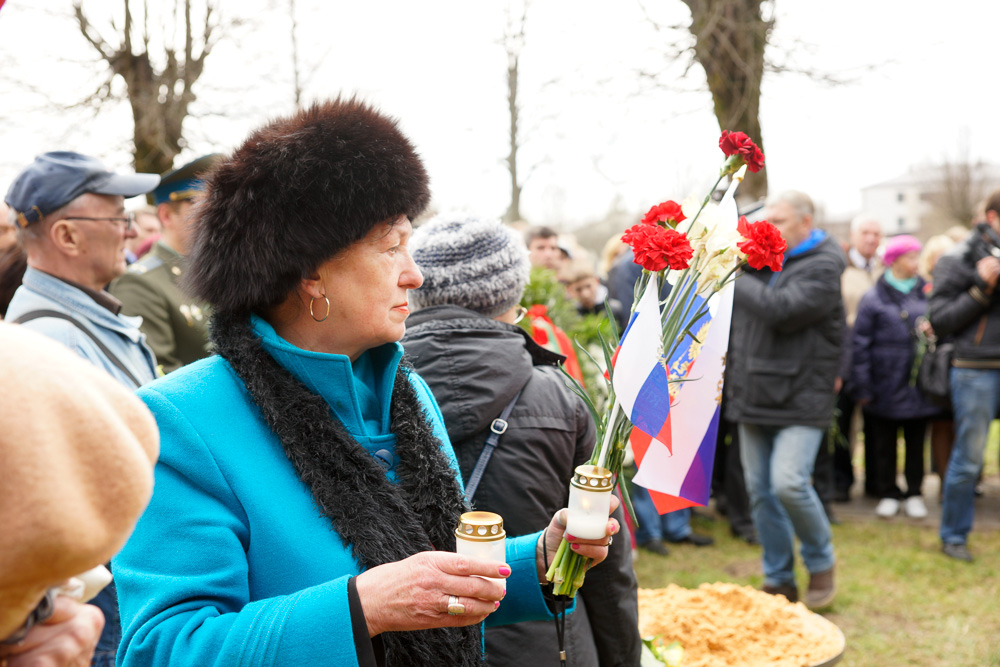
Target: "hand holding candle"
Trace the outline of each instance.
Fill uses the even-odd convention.
[[[602,520],[603,531],[597,539],[587,539],[569,532],[566,525],[570,511],[565,508],[557,511],[543,535],[544,541],[540,537],[536,551],[539,582],[543,584],[548,583],[546,575],[546,565],[554,574],[555,565],[561,552],[568,549],[586,559],[587,567],[591,567],[603,561],[607,556],[612,537],[621,531],[619,521],[609,516],[620,506],[620,499],[609,491],[607,511]],[[574,578],[578,574],[585,572],[586,567],[579,573],[562,573],[564,577]],[[549,577],[548,581],[555,581]]]

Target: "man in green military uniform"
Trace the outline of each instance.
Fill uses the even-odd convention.
[[[220,159],[222,155],[210,154],[164,174],[159,185],[152,193],[162,227],[162,235],[149,253],[129,267],[127,272],[111,284],[110,292],[123,303],[123,314],[143,317],[141,328],[164,373],[168,373],[209,354],[208,322],[209,314],[207,304],[185,293],[179,285],[185,271],[191,233],[189,213],[195,198],[200,195],[203,185],[201,179]]]

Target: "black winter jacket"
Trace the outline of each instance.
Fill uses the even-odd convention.
[[[923,280],[918,278],[917,285],[908,293],[904,294],[890,285],[883,275],[860,301],[852,338],[853,350],[852,395],[856,400],[869,399],[864,411],[888,419],[912,419],[928,417],[940,413],[940,409],[927,401],[916,386],[911,385],[911,377],[915,355],[915,333],[917,319],[924,315],[927,307]]]
[[[966,240],[956,245],[939,260],[934,270],[933,290],[929,302],[929,320],[938,338],[953,336],[955,344],[954,362],[956,366],[979,368],[1000,368],[1000,289],[990,294],[986,285],[978,274],[976,263],[996,248],[987,235],[988,226],[984,223],[977,226]]]
[[[587,463],[595,443],[595,427],[585,404],[566,387],[566,380],[556,365],[564,358],[537,345],[523,330],[456,306],[436,306],[418,311],[409,318],[403,344],[407,355],[438,401],[464,480],[468,480],[484,446],[490,424],[523,386],[523,391],[511,415],[508,428],[490,460],[473,502],[475,508],[501,514],[508,534],[514,536],[535,532],[547,526],[554,512],[567,505],[569,484],[575,466]],[[625,531],[613,541],[607,560],[589,572],[577,598],[577,609],[565,618],[568,666],[639,665],[642,646],[638,631],[637,586],[632,564],[630,539]],[[486,656],[488,665],[559,665],[555,627],[551,621],[491,627],[486,634]],[[615,516],[625,526],[620,508]]]
[[[834,385],[838,372],[846,323],[839,277],[846,266],[846,257],[836,242],[827,237],[811,249],[786,259],[781,272],[750,270],[738,278],[735,287],[731,340],[725,379],[726,417],[729,421],[772,426],[801,425],[826,428],[831,420],[835,396]]]

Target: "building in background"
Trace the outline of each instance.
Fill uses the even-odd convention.
[[[897,177],[862,189],[862,209],[882,221],[884,233],[888,236],[906,233],[925,239],[942,232],[954,225],[969,225],[975,217],[977,209],[988,193],[1000,185],[1000,165],[980,163],[948,164],[917,168]]]

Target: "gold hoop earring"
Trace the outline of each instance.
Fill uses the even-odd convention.
[[[326,311],[325,315],[321,318],[317,318],[314,313],[313,305],[316,297],[312,297],[310,301],[309,310],[311,317],[317,322],[322,322],[326,320],[329,316],[331,307],[329,299],[324,295],[322,295],[326,303]]]

